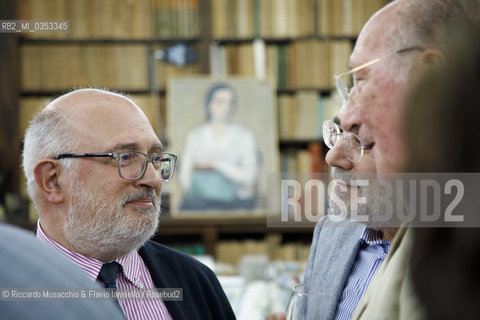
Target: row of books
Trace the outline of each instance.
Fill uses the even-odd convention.
[[[221,45],[212,45],[210,52],[210,58],[212,74],[258,77],[266,76],[267,78],[275,81],[279,89],[290,89],[319,88],[327,90],[334,87],[333,75],[346,71],[348,67],[349,56],[352,49],[352,43],[348,40],[327,40],[312,39],[292,41],[286,44],[271,44],[265,45],[263,50],[255,50],[255,42],[251,42]],[[258,72],[260,67],[262,71]]]
[[[149,76],[149,55],[153,53],[148,47],[140,44],[90,44],[86,45],[76,44],[55,45],[25,44],[20,49],[21,59],[21,90],[56,90],[76,86],[84,86],[88,85],[131,90],[146,90],[150,87]],[[278,88],[289,88],[293,89],[314,88],[329,89],[333,87],[333,74],[340,73],[346,70],[351,49],[351,43],[347,40],[324,41],[320,40],[299,40],[288,44],[266,45],[262,59],[267,78],[276,81]],[[211,51],[212,67],[227,75],[257,77],[256,62],[259,58],[255,55],[253,42],[225,45]],[[167,81],[171,76],[199,74],[199,63],[189,64],[181,68],[158,60],[157,67],[157,85],[164,89]]]
[[[214,37],[223,38],[247,38],[255,36],[270,38],[279,38],[314,35],[343,36],[354,36],[358,34],[364,24],[373,13],[390,1],[386,0],[304,0],[300,1],[294,0],[212,0],[211,4],[212,10],[212,33]]]
[[[308,260],[310,245],[297,242],[281,244],[281,235],[273,234],[265,236],[265,239],[259,240],[250,239],[242,240],[224,240],[216,242],[215,251],[215,255],[218,262],[228,263],[237,266],[243,256],[248,255],[261,255],[266,256],[272,261],[280,260],[281,261],[298,261],[305,262]]]
[[[154,35],[161,38],[175,38],[182,37],[187,38],[196,37],[200,35],[199,14],[199,0],[153,0],[153,10],[155,17]]]
[[[295,174],[322,173],[327,172],[331,169],[324,162],[325,147],[322,142],[311,142],[307,149],[298,149],[289,148],[285,149],[280,152],[280,166],[281,172],[286,174],[290,173]]]
[[[328,96],[324,96],[313,90],[305,91],[301,90],[293,94],[282,94],[277,97],[279,128],[279,136],[281,140],[319,140],[322,136],[322,125],[325,120],[333,119],[341,104],[338,96],[335,92]]]
[[[199,36],[199,0],[90,0],[75,1],[63,0],[22,0],[18,2],[18,20],[70,20],[70,32],[43,33],[39,32],[25,34],[31,37],[66,38],[94,38],[107,39],[113,38],[124,39],[147,39],[157,37],[165,38],[194,37]]]
[[[149,55],[152,54],[148,47],[140,44],[125,44],[121,45],[107,44],[96,44],[82,45],[78,44],[54,45],[26,44],[20,48],[21,82],[21,89],[25,91],[46,90],[61,90],[74,87],[85,86],[103,87],[120,90],[148,90],[151,84],[149,80]],[[181,67],[157,60],[156,73],[157,87],[165,89],[167,80],[174,76],[185,74],[199,74],[199,64],[191,64]]]

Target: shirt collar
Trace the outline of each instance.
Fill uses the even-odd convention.
[[[141,274],[141,266],[143,262],[138,252],[134,250],[126,255],[114,260],[122,266],[123,272],[126,278],[136,286],[136,287],[141,288],[142,279]]]
[[[388,244],[388,245],[392,244],[387,240],[383,240],[381,237],[381,232],[378,230],[369,227],[365,227],[365,228],[360,238],[362,240],[367,244],[370,245]]]

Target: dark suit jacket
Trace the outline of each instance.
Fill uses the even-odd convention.
[[[150,273],[154,283],[157,288],[183,288],[183,301],[166,301],[164,302],[170,314],[174,320],[211,319],[217,320],[226,319],[235,319],[235,316],[227,298],[217,278],[211,269],[190,256],[152,241],[148,241],[138,252],[144,261]]]

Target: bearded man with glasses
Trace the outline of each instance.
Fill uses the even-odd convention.
[[[56,99],[35,116],[26,132],[23,156],[23,164],[29,194],[38,213],[37,238],[67,257],[93,280],[98,280],[104,287],[123,290],[124,294],[117,301],[127,319],[235,319],[233,311],[215,275],[210,269],[193,258],[149,240],[155,234],[159,221],[162,183],[168,182],[172,178],[176,165],[177,156],[163,151],[163,147],[144,113],[133,101],[122,95],[95,89],[81,89],[70,92]],[[164,300],[157,288],[171,290],[168,297],[174,299]]]

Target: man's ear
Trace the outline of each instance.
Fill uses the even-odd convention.
[[[429,71],[438,68],[441,64],[445,63],[445,57],[444,53],[440,50],[435,48],[427,48],[427,49],[423,51],[421,55],[420,62],[422,67],[425,71]]]
[[[35,166],[34,171],[34,176],[38,186],[45,197],[48,201],[54,204],[58,204],[64,202],[64,196],[62,188],[59,183],[59,175],[60,173],[57,161],[52,159],[43,159]]]

